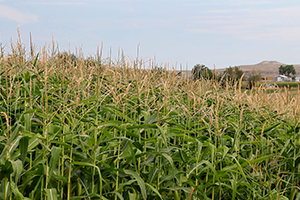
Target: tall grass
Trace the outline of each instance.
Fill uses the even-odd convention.
[[[94,57],[85,60],[80,54],[74,57],[69,53],[59,52],[54,43],[50,51],[46,47],[40,52],[35,52],[32,47],[29,56],[20,40],[16,43],[11,45],[9,54],[1,49],[0,64],[0,127],[0,199],[9,199],[165,199],[291,199],[300,198],[299,190],[300,144],[299,129],[299,94],[290,95],[288,91],[268,94],[262,88],[248,92],[242,92],[241,83],[223,88],[216,82],[204,81],[195,81],[178,75],[175,71],[155,68],[150,61],[148,66],[141,60],[128,61],[124,57],[115,64],[109,59],[102,58],[101,48]]]

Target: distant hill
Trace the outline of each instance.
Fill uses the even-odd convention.
[[[282,65],[288,65],[277,61],[263,61],[259,63],[251,65],[243,65],[237,66],[242,70],[243,70],[246,76],[252,71],[254,70],[259,71],[261,72],[263,76],[268,77],[273,77],[279,75],[279,67]],[[300,64],[293,64],[294,67],[296,71],[296,76],[300,76]],[[217,69],[217,72],[224,72],[225,70],[225,68],[221,68],[223,69]]]

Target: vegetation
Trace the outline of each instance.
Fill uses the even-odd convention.
[[[247,78],[249,89],[252,89],[254,87],[258,85],[258,84],[261,80],[261,73],[258,71],[252,70],[254,71],[251,71],[248,78]]]
[[[199,80],[203,79],[210,80],[213,78],[213,73],[207,66],[198,64],[197,65],[196,64],[192,70],[193,78],[195,80]]]
[[[62,57],[55,47],[50,51],[45,48],[40,53],[32,52],[28,56],[22,43],[12,44],[12,52],[6,54],[2,50],[0,56],[0,183],[0,199],[7,199],[127,199],[131,200],[140,199],[189,199],[294,199],[300,197],[299,187],[300,147],[299,126],[300,106],[299,98],[281,93],[266,94],[262,88],[241,92],[241,82],[225,89],[220,89],[220,83],[203,79],[195,81],[178,77],[175,72],[164,70],[143,70],[143,62],[133,62],[124,60],[113,66],[101,57],[101,51],[92,58],[86,60],[77,55],[74,63],[71,55]]]
[[[284,75],[288,77],[290,77],[291,73],[293,75],[297,74],[296,73],[295,69],[293,65],[281,65],[279,68],[279,73],[280,75]]]
[[[299,83],[297,82],[277,82],[275,83],[279,86],[277,87],[283,87],[294,88],[298,88],[299,87]]]
[[[280,88],[286,88],[284,87],[289,88],[298,88],[299,86],[299,82],[269,82],[267,83],[272,84],[278,86]],[[264,84],[263,82],[262,84]]]
[[[226,70],[222,73],[217,74],[214,70],[214,72],[204,65],[196,64],[192,70],[193,80],[209,80],[218,81],[221,86],[223,87],[227,86],[226,85],[231,87],[239,83],[240,80],[244,80],[246,79],[243,79],[244,73],[239,67],[232,67],[226,68]]]
[[[242,78],[243,80],[244,73],[240,68],[236,66],[237,67],[230,67],[226,68],[226,69],[223,76],[224,77],[224,81],[229,83],[230,85],[234,85],[238,83]]]

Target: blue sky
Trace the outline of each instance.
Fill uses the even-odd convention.
[[[23,42],[29,48],[29,33],[31,33],[34,42],[40,49],[44,45],[50,45],[53,37],[59,46],[60,50],[70,50],[75,53],[75,47],[82,48],[85,56],[94,55],[98,46],[104,45],[103,53],[104,57],[108,57],[111,50],[113,59],[117,58],[119,49],[123,50],[128,60],[137,57],[137,49],[139,45],[139,57],[146,61],[155,57],[157,64],[169,63],[169,67],[175,67],[179,69],[180,63],[185,68],[191,69],[195,64],[204,64],[210,68],[221,68],[245,64],[254,64],[266,60],[274,60],[288,64],[299,64],[300,42],[300,2],[289,0],[248,0],[135,0],[111,0],[59,1],[55,0],[49,1],[41,0],[37,1],[25,0],[0,0],[0,43],[7,44],[17,39],[17,28],[19,24]],[[9,47],[5,48],[9,51]]]

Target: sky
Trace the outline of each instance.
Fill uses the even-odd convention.
[[[18,26],[25,46],[29,49],[30,34],[35,45],[40,49],[45,45],[49,47],[54,39],[61,51],[66,50],[76,53],[76,49],[82,49],[84,56],[92,56],[96,54],[97,48],[103,45],[103,57],[111,57],[116,61],[122,51],[127,60],[132,60],[138,57],[142,61],[154,60],[158,67],[166,65],[171,68],[182,69],[190,69],[197,64],[203,64],[212,69],[239,65],[254,64],[267,60],[272,61],[277,61],[287,64],[300,64],[300,1],[292,0],[187,0],[79,0],[62,1],[54,0],[49,1],[43,0],[36,1],[28,0],[0,0],[0,43],[5,44],[5,48],[9,53],[9,44],[16,41],[18,37],[17,31]]]

